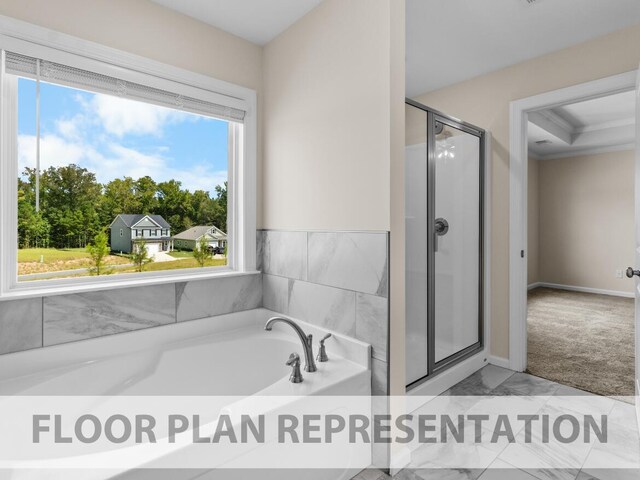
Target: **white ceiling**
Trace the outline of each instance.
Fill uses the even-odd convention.
[[[264,45],[270,41],[318,5],[323,0],[152,0],[153,2],[192,17],[245,39],[258,45]]]
[[[617,150],[631,149],[635,147],[635,91],[631,91],[545,110],[529,114],[528,133],[528,143],[530,155],[540,159],[552,159]]]
[[[407,32],[406,55],[406,78],[407,96],[411,97],[484,74],[598,37],[640,22],[640,0],[538,0],[530,4],[525,0],[406,0],[406,24]]]

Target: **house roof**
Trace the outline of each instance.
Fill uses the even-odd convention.
[[[116,216],[116,218],[120,217],[127,227],[132,227],[146,217],[150,218],[154,222],[164,229],[170,228],[170,226],[164,219],[161,215],[155,215],[133,214],[120,214]]]
[[[227,236],[226,233],[214,226],[195,226],[178,234],[173,237],[174,239],[187,240],[197,240],[205,235],[209,235],[213,239],[226,239]]]

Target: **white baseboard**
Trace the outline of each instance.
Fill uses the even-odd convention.
[[[557,284],[542,282],[536,282],[528,286],[528,290],[531,290],[535,288],[543,287],[577,292],[597,294],[629,298],[634,298],[635,294],[631,292],[617,291],[585,287]]]
[[[510,369],[510,360],[507,358],[500,357],[492,355],[491,354],[488,358],[488,363],[493,365],[507,369]]]

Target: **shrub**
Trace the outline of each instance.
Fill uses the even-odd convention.
[[[209,250],[209,245],[204,235],[199,241],[195,248],[193,250],[193,255],[196,260],[200,266],[200,267],[204,267],[208,260],[212,259],[212,254]]]
[[[106,259],[110,253],[110,249],[108,245],[108,239],[107,235],[104,231],[97,234],[94,238],[93,243],[87,245],[86,249],[91,258],[93,266],[89,268],[89,273],[92,275],[98,275],[109,274],[112,272],[112,268],[106,265]]]
[[[143,267],[154,260],[148,255],[148,250],[145,241],[141,241],[136,243],[134,247],[133,252],[129,257],[134,264],[137,272],[141,272],[145,269]]]

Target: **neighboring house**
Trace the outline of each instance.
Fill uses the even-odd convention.
[[[149,255],[164,251],[172,250],[170,226],[161,215],[126,214],[118,214],[109,227],[111,231],[110,240],[111,250],[115,252],[132,253],[135,245],[144,241]]]
[[[227,243],[227,234],[214,226],[195,226],[178,234],[173,237],[174,247],[178,249],[189,250],[194,250],[202,238],[204,237],[210,247],[215,247],[224,248]]]

